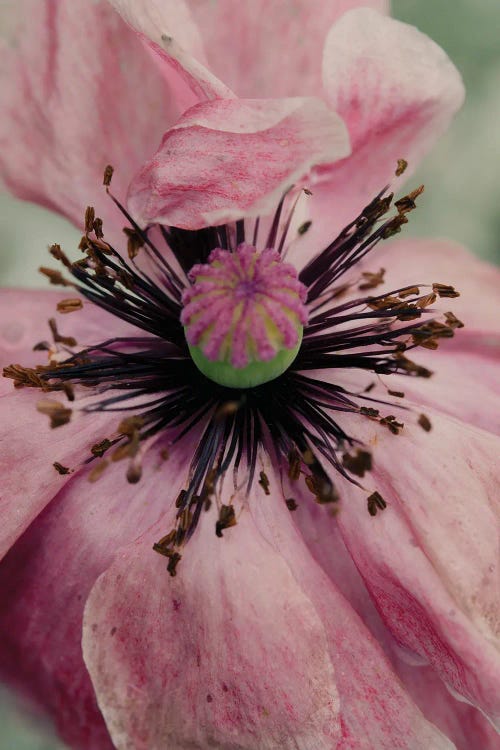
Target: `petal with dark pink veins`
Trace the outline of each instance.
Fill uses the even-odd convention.
[[[374,468],[369,481],[384,497],[389,507],[374,519],[366,511],[366,498],[358,488],[342,483],[342,504],[337,519],[345,542],[386,625],[398,643],[432,665],[446,685],[463,699],[480,708],[494,721],[499,719],[500,663],[498,652],[499,619],[498,502],[500,496],[497,464],[500,442],[497,437],[426,409],[432,425],[430,433],[412,424],[410,414],[403,432],[398,436],[360,419],[358,425],[351,421],[349,430],[373,449]]]
[[[388,9],[388,0],[283,0],[276,2],[265,0],[240,0],[236,14],[234,0],[187,0],[186,4],[197,27],[202,33],[204,57],[200,59],[240,97],[281,97],[299,95],[322,96],[321,63],[322,50],[329,28],[344,12],[361,5],[384,11]],[[181,2],[174,0],[170,3],[162,2],[161,6],[165,19],[176,35],[181,32],[181,24],[185,11]],[[141,5],[134,1],[134,7]]]
[[[114,743],[121,750],[163,750],[168,747],[262,750],[354,748],[358,750],[450,749],[454,746],[427,722],[405,694],[375,642],[351,609],[309,554],[294,528],[278,489],[268,498],[259,487],[254,488],[236,526],[219,539],[214,536],[214,513],[206,514],[185,551],[174,580],[166,575],[164,562],[148,559],[146,552],[154,538],[154,529],[120,555],[94,587],[85,609],[83,643],[85,660]],[[278,478],[271,475],[271,487],[279,488]]]
[[[61,735],[71,748],[82,750],[109,750],[113,746],[98,708],[91,682],[83,661],[81,648],[82,618],[85,601],[96,579],[112,563],[116,550],[129,543],[167,512],[175,512],[174,502],[187,473],[190,454],[195,448],[192,444],[190,451],[181,450],[161,464],[158,455],[148,455],[144,461],[145,480],[135,485],[126,484],[123,463],[112,463],[96,483],[89,483],[85,470],[72,478],[12,548],[0,565],[0,584],[2,591],[2,607],[0,615],[0,673],[3,679],[19,689],[53,718]],[[155,553],[149,548],[144,557],[150,563],[158,562]]]
[[[129,209],[138,222],[144,225],[157,222],[190,229],[219,224],[246,216],[266,215],[273,211],[285,191],[306,176],[314,165],[332,162],[349,154],[349,140],[342,120],[318,99],[292,98],[279,100],[219,100],[199,104],[187,111],[173,128],[166,132],[159,150],[133,180],[129,192]]]
[[[343,162],[317,170],[318,184],[314,185],[313,220],[321,221],[322,209],[328,217],[335,216],[336,230],[349,223],[385,184],[392,182],[398,159],[406,159],[412,170],[447,128],[451,119],[463,102],[464,92],[459,74],[442,49],[417,29],[363,7],[347,13],[332,27],[326,41],[323,62],[323,70],[326,102],[346,121],[352,143],[352,156]]]
[[[81,228],[86,205],[95,204],[97,214],[103,218],[107,238],[116,237],[124,222],[111,201],[105,196],[102,185],[104,167],[110,163],[116,168],[112,189],[122,199],[131,177],[158,144],[162,134],[181,112],[177,103],[182,94],[178,83],[170,85],[153,64],[151,54],[105,0],[70,0],[9,0],[4,4],[8,21],[2,28],[2,60],[5,71],[1,102],[0,141],[1,147],[0,168],[6,187],[18,197],[37,203],[62,214]],[[189,104],[197,100],[191,96]]]

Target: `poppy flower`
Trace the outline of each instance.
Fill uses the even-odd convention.
[[[444,129],[463,98],[459,76],[441,50],[414,29],[350,2],[245,4],[216,3],[112,2],[130,26],[106,3],[35,3],[10,33],[5,59],[10,73],[3,130],[5,181],[14,192],[80,221],[81,206],[88,204],[77,261],[55,244],[50,253],[63,267],[41,269],[64,293],[6,290],[2,296],[2,357],[7,378],[2,383],[3,557],[0,665],[5,678],[55,718],[61,735],[74,748],[453,748],[494,747],[498,689],[497,483],[498,339],[492,304],[498,290],[498,273],[449,242],[393,240],[415,207],[420,188],[395,200],[386,184],[416,161]],[[110,162],[103,179],[111,196],[96,195],[98,172]]]

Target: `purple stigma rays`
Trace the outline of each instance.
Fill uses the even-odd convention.
[[[212,251],[206,264],[196,264],[189,272],[190,287],[184,291],[182,299],[184,307],[181,316],[187,341],[196,364],[210,379],[235,387],[247,387],[249,378],[253,385],[275,378],[287,368],[296,355],[302,339],[303,326],[307,323],[306,288],[298,279],[296,270],[289,264],[282,262],[280,255],[272,248],[259,252],[251,245],[243,243],[233,252],[217,248]],[[242,376],[244,383],[238,382]]]

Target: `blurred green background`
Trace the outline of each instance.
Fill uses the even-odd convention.
[[[498,181],[500,162],[500,0],[392,0],[393,16],[415,25],[428,34],[445,49],[462,73],[467,89],[467,102],[448,133],[440,142],[412,180],[413,184],[425,183],[426,190],[408,228],[408,233],[422,236],[449,237],[462,243],[479,256],[500,264],[500,191]],[[35,206],[17,201],[6,195],[0,195],[0,283],[10,285],[41,285],[36,268],[46,260],[46,246],[56,241],[67,247],[76,246],[80,234],[63,220]],[[38,719],[27,714],[18,703],[3,691],[0,695],[0,750],[65,750],[45,724]]]

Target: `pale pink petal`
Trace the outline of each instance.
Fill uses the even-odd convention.
[[[204,30],[197,27],[193,20],[188,4],[183,0],[109,0],[111,4],[152,50],[160,69],[168,80],[172,80],[172,74],[183,79],[197,99],[230,98],[234,96],[230,89],[207,68],[204,47],[201,36]]]
[[[433,428],[429,433],[412,424],[412,415],[408,414],[403,432],[397,436],[360,418],[348,425],[348,430],[373,448],[375,466],[365,486],[378,490],[388,503],[388,508],[373,519],[366,511],[366,493],[344,482],[341,489],[343,500],[337,520],[345,542],[385,623],[398,643],[432,665],[446,685],[464,699],[480,708],[494,721],[499,719],[500,663],[497,650],[499,625],[498,596],[499,574],[498,545],[498,515],[499,483],[496,467],[500,439],[426,409]]]
[[[218,224],[245,216],[271,213],[286,190],[308,173],[313,165],[333,161],[347,155],[349,146],[344,125],[336,114],[328,110],[320,100],[303,98],[278,100],[218,100],[197,105],[184,114],[178,123],[165,134],[160,148],[151,161],[146,164],[133,181],[129,193],[129,208],[136,219],[143,224],[158,222],[191,229]]]
[[[441,412],[461,420],[463,422],[500,435],[500,346],[496,351],[496,357],[491,356],[495,353],[467,351],[468,333],[461,330],[456,333],[456,340],[452,346],[445,342],[441,343],[437,352],[419,348],[410,355],[419,364],[429,369],[433,374],[431,378],[416,378],[401,376],[391,377],[384,380],[387,386],[393,390],[399,390],[405,393],[405,405],[412,404],[417,413],[424,412],[428,406]],[[380,389],[377,394],[384,399],[384,392]]]
[[[97,577],[108,567],[117,551],[165,514],[187,476],[186,451],[180,451],[159,467],[157,454],[147,456],[144,465],[144,479],[137,485],[126,483],[124,463],[113,463],[96,483],[89,483],[85,471],[73,478],[33,523],[0,564],[0,584],[2,591],[2,609],[0,615],[0,675],[30,698],[55,720],[59,732],[71,748],[85,750],[108,750],[113,747],[95,699],[94,692],[82,658],[81,643],[83,609],[88,594]],[[156,560],[156,554],[150,549],[145,552],[146,561]]]
[[[0,169],[7,188],[19,197],[35,202],[60,213],[81,227],[85,206],[94,203],[98,215],[104,218],[106,230],[119,230],[124,224],[123,218],[105,194],[102,185],[103,168],[110,163],[116,168],[113,189],[122,198],[132,175],[157,146],[164,131],[180,114],[174,93],[153,63],[150,54],[114,10],[103,0],[88,2],[84,0],[10,0],[5,4],[7,23],[3,25],[2,56],[5,75],[2,90],[2,116],[0,126]]]
[[[281,97],[299,95],[322,96],[321,59],[325,39],[330,27],[344,12],[361,5],[384,11],[388,9],[388,0],[273,0],[240,0],[235,8],[234,0],[186,0],[193,18],[203,35],[203,44],[209,68],[240,97]],[[176,0],[172,5],[176,8],[180,5]],[[167,16],[172,20],[173,14],[171,10]]]
[[[33,347],[38,343],[44,341],[52,343],[51,331],[48,324],[49,318],[55,318],[58,330],[62,335],[75,337],[79,347],[100,343],[109,337],[110,332],[115,336],[138,335],[138,329],[88,302],[83,301],[83,309],[70,315],[57,313],[57,303],[70,297],[74,298],[75,294],[70,291],[65,292],[57,292],[50,290],[32,290],[12,288],[0,289],[0,368],[13,363],[28,366],[47,363],[47,355],[42,351],[34,351]],[[0,379],[0,392],[4,391],[6,385],[12,387],[12,380]]]
[[[447,127],[463,100],[463,87],[459,74],[442,50],[427,37],[412,27],[367,9],[356,9],[344,15],[331,29],[326,42],[323,63],[326,102],[346,121],[352,143],[352,156],[343,162],[318,170],[318,184],[312,188],[314,193],[313,209],[316,219],[334,217],[337,230],[347,223],[393,178],[397,159],[405,158],[413,169]]]
[[[225,531],[222,540],[214,537],[214,512],[204,514],[200,528],[186,547],[175,579],[168,579],[162,560],[147,559],[147,551],[161,526],[124,551],[95,585],[85,609],[83,646],[85,659],[114,743],[119,750],[162,750],[166,747],[216,747],[222,750],[285,750],[294,748],[380,750],[428,748],[452,750],[453,746],[428,723],[409,700],[371,636],[308,553],[294,528],[279,491],[268,497],[255,485],[248,506],[242,510],[236,528]],[[277,490],[280,481],[270,473]]]
[[[439,728],[455,745],[457,750],[498,750],[499,736],[495,729],[480,712],[471,706],[456,699],[440,681],[436,674],[428,667],[422,666],[411,666],[400,661],[397,667],[398,674],[403,681],[410,694],[427,718]]]
[[[435,307],[452,311],[465,325],[465,329],[458,331],[456,341],[459,346],[462,333],[476,334],[486,340],[487,334],[491,343],[500,332],[497,309],[500,299],[500,269],[476,257],[456,243],[444,240],[403,239],[381,243],[368,258],[367,262],[371,268],[377,270],[381,267],[385,267],[387,289],[393,289],[409,284],[430,284],[434,283],[449,284],[455,287],[460,294],[459,298],[437,300]],[[427,291],[422,286],[422,294]]]
[[[398,646],[380,618],[363,581],[343,543],[335,517],[331,517],[324,509],[312,502],[305,487],[292,483],[291,489],[299,504],[293,516],[312,554],[349,601],[384,650],[405,687],[426,718],[434,724],[453,742],[458,750],[495,750],[499,739],[496,731],[478,710],[454,697],[431,668],[418,663],[416,659],[408,659],[406,652]]]
[[[103,439],[116,423],[116,418],[94,414],[91,419],[76,417],[66,426],[50,430],[48,417],[37,412],[36,405],[41,399],[48,397],[65,402],[58,394],[46,394],[34,389],[15,389],[12,379],[0,378],[0,451],[2,467],[2,479],[0,489],[0,506],[2,517],[0,533],[0,557],[58,491],[66,484],[71,475],[59,475],[52,465],[55,461],[71,469],[89,455],[90,447],[99,440]],[[47,291],[3,289],[0,298],[0,367],[15,364],[30,366],[47,363],[47,353],[42,351],[33,352],[33,346],[41,341],[52,341],[47,319],[55,317],[60,334],[75,337],[79,346],[98,343],[109,337],[109,330],[116,336],[137,333],[135,329],[89,303],[84,303],[83,309],[70,315],[62,315],[56,312],[57,302],[69,295]]]

